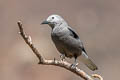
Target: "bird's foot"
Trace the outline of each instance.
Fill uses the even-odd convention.
[[[71,68],[74,69],[78,66],[78,63],[73,63],[72,65],[71,63]]]
[[[65,55],[63,54],[60,55],[60,60],[63,61],[65,61]]]

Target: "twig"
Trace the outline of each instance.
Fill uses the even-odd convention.
[[[103,80],[101,76],[96,74],[94,74],[91,76],[86,73],[82,70],[77,67],[76,68],[72,68],[70,63],[69,63],[66,61],[60,61],[62,60],[59,61],[55,59],[53,60],[48,60],[44,59],[36,48],[35,49],[33,42],[32,44],[32,40],[31,37],[26,35],[24,31],[22,26],[22,22],[21,21],[17,21],[19,22],[17,23],[19,28],[20,32],[19,32],[22,37],[24,40],[29,46],[32,50],[35,55],[36,55],[39,60],[39,64],[48,65],[52,65],[61,67],[66,69],[72,72],[81,77],[85,80],[94,80],[94,78],[100,78],[98,79]]]

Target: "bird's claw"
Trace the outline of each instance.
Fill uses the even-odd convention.
[[[72,65],[71,63],[71,68],[74,69],[78,66],[78,63],[73,63]]]
[[[65,55],[63,54],[60,55],[60,60],[63,61],[65,60]]]

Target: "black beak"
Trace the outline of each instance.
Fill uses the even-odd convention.
[[[49,22],[48,21],[44,21],[40,24],[49,24]]]

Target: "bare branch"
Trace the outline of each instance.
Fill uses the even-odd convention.
[[[76,68],[72,68],[71,65],[73,64],[71,64],[66,61],[60,61],[62,60],[59,61],[55,59],[53,60],[48,60],[44,59],[36,48],[35,49],[33,42],[32,44],[32,40],[31,37],[26,35],[24,31],[22,26],[22,22],[21,21],[17,21],[19,22],[17,23],[19,28],[20,32],[19,32],[22,37],[24,40],[29,46],[32,50],[35,55],[36,55],[39,60],[39,64],[46,65],[52,65],[61,67],[66,69],[72,72],[81,77],[85,80],[94,80],[94,78],[100,78],[98,79],[103,80],[101,76],[96,74],[94,74],[91,76],[86,73],[82,70],[77,67]]]

